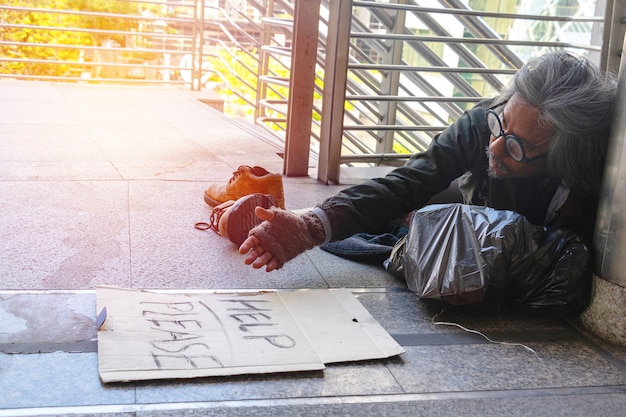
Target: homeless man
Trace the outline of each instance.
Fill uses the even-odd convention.
[[[245,263],[257,268],[265,267],[268,272],[282,267],[286,262],[308,249],[326,242],[340,240],[359,232],[369,231],[422,207],[435,195],[445,190],[456,178],[465,204],[513,211],[523,216],[533,225],[565,229],[574,233],[591,246],[616,89],[615,77],[601,71],[586,59],[563,51],[557,51],[542,56],[524,65],[516,74],[510,86],[494,99],[482,101],[434,138],[426,151],[413,155],[404,166],[395,169],[383,178],[372,179],[342,191],[305,213],[297,214],[274,207],[267,209],[257,207],[254,212],[263,222],[249,232],[249,236],[240,247],[240,253],[245,254]]]

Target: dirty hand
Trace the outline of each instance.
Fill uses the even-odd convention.
[[[255,214],[264,222],[251,230],[248,237],[239,248],[240,254],[246,254],[245,263],[257,269],[266,266],[266,272],[281,268],[288,261],[307,250],[324,242],[325,236],[323,225],[320,219],[314,213],[297,214],[274,207],[267,209],[256,207]]]

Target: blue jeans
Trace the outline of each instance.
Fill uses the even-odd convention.
[[[386,226],[376,230],[371,233],[359,233],[342,240],[324,243],[321,247],[325,251],[344,258],[360,262],[374,263],[378,263],[382,264],[389,256],[395,244],[404,236],[408,233],[408,228],[399,224],[391,223]]]

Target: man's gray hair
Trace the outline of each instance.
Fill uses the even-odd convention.
[[[507,100],[515,93],[529,105],[539,110],[539,123],[552,128],[556,131],[550,141],[547,158],[547,165],[550,175],[562,180],[576,192],[598,196],[603,174],[617,85],[616,77],[612,74],[603,72],[585,58],[563,51],[557,51],[542,56],[524,65],[515,76],[512,85],[500,95],[499,102]]]

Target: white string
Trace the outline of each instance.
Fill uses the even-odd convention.
[[[432,319],[432,323],[436,325],[441,325],[452,326],[457,327],[469,333],[476,334],[481,336],[491,343],[512,346],[520,346],[538,356],[537,352],[528,346],[521,343],[498,341],[493,340],[484,334],[478,331],[467,328],[457,323],[440,321],[435,321],[436,317],[444,313],[443,309],[440,313],[434,315]]]

